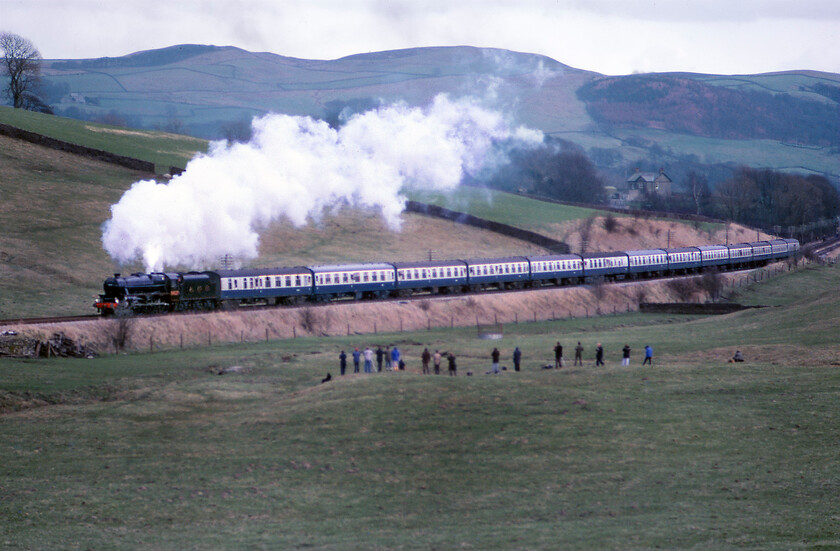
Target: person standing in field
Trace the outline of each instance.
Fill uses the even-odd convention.
[[[625,345],[622,350],[622,366],[629,366],[631,349],[628,344],[625,344]]]
[[[377,370],[378,372],[382,372],[383,368],[383,360],[384,352],[381,347],[381,345],[377,348],[376,352]]]
[[[437,350],[436,350],[433,356],[434,372],[437,375],[441,374],[440,373],[440,369],[442,358],[442,357],[441,353]]]
[[[386,347],[385,354],[384,352],[385,370],[387,371],[391,371],[392,369],[391,351],[390,347]]]
[[[450,376],[457,376],[457,371],[456,360],[455,355],[450,352],[448,355],[448,368]]]
[[[584,348],[579,340],[575,349],[575,357],[574,364],[575,366],[579,365],[583,367],[582,356]]]
[[[429,364],[431,359],[431,355],[428,349],[429,348],[425,348],[421,356],[423,374],[430,375]]]
[[[360,362],[361,354],[358,349],[358,347],[355,347],[353,353],[352,353],[354,365],[354,373],[359,373]]]
[[[603,366],[605,365],[603,360],[604,356],[604,351],[602,346],[601,343],[597,343],[596,350],[596,367],[599,366]]]
[[[341,350],[341,352],[339,356],[340,364],[340,373],[342,376],[345,375],[347,364],[347,356],[344,350]]]
[[[397,346],[394,346],[391,351],[391,355],[392,367],[395,370],[399,370],[400,352]]]
[[[364,351],[364,373],[372,373],[373,361],[373,352],[370,347],[366,347]]]
[[[554,348],[555,362],[555,368],[562,368],[563,347],[558,340]]]
[[[650,345],[646,345],[645,348],[645,358],[642,365],[643,365],[647,364],[652,366],[653,350],[653,349]]]
[[[491,354],[492,364],[492,373],[496,374],[500,373],[499,365],[500,353],[497,348],[494,348]]]
[[[516,347],[513,353],[513,358],[514,368],[516,372],[520,372],[520,366],[521,358],[522,354],[519,348],[520,347]]]

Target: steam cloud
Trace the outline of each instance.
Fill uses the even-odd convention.
[[[397,104],[356,115],[338,130],[311,118],[271,114],[253,121],[253,137],[249,144],[214,142],[208,154],[191,159],[184,172],[165,184],[149,180],[137,181],[111,209],[112,218],[104,224],[102,241],[106,251],[121,265],[140,259],[149,271],[161,271],[166,266],[205,267],[227,253],[244,260],[258,255],[259,230],[271,222],[286,218],[299,227],[328,208],[344,204],[378,209],[390,227],[397,231],[406,199],[401,193],[410,188],[443,191],[454,189],[466,174],[473,174],[499,160],[497,144],[514,141],[532,145],[542,142],[541,132],[511,125],[500,113],[483,108],[471,99],[453,100],[441,94],[426,109]]]

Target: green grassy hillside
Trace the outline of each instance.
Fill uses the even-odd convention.
[[[481,341],[469,329],[323,339],[304,339],[166,353],[123,355],[92,360],[0,361],[0,396],[6,412],[0,418],[2,488],[0,536],[14,547],[206,549],[210,548],[331,549],[753,549],[838,548],[834,512],[840,507],[836,396],[840,390],[837,336],[840,269],[802,269],[750,290],[741,300],[775,306],[706,319],[630,314],[605,318],[507,326],[502,341]],[[337,377],[338,350],[378,343],[399,345],[408,361],[410,372]],[[419,375],[417,358],[423,346],[457,353],[460,377]],[[585,368],[540,369],[558,338],[567,346],[579,340],[587,347]],[[524,350],[523,372],[486,376],[491,348],[498,345],[506,359],[515,345]],[[594,369],[591,352],[596,342],[605,343],[607,367]],[[635,349],[630,367],[620,367],[618,350],[626,342]],[[654,367],[639,366],[644,344],[655,346]],[[745,364],[726,363],[736,347],[745,352]],[[329,384],[319,384],[327,370],[336,378]],[[231,365],[242,371],[217,375]],[[780,297],[781,288],[798,290]]]
[[[170,166],[183,167],[197,152],[206,152],[208,144],[205,140],[169,133],[129,129],[36,113],[4,106],[0,106],[0,123],[9,125],[56,139],[154,163],[159,166],[159,172],[166,172]]]

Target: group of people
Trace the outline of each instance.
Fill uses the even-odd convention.
[[[554,367],[559,369],[566,366],[563,354],[563,347],[558,340],[554,348],[554,359],[555,357]],[[579,340],[574,349],[574,366],[583,366],[583,353],[585,349]],[[604,348],[600,342],[596,344],[595,353],[595,367],[605,366],[604,359]],[[652,365],[653,357],[653,347],[647,344],[644,349],[645,355],[644,360],[642,365]],[[622,349],[622,366],[629,366],[631,350],[630,345],[626,344]]]
[[[356,346],[350,356],[353,363],[353,373],[367,373],[405,370],[405,362],[397,346],[383,348],[379,346],[375,351],[368,347],[361,351]],[[457,376],[456,356],[451,352],[435,350],[432,354],[426,346],[421,355],[422,373],[439,375],[444,360],[446,360],[449,376]],[[501,372],[500,364],[501,353],[495,346],[490,355],[491,367],[487,374],[497,374]],[[563,347],[558,340],[553,350],[555,361],[553,367],[558,369],[566,366],[563,354]],[[512,354],[513,370],[517,372],[521,370],[522,352],[517,345]],[[574,366],[583,366],[583,357],[584,347],[578,341],[574,351]],[[597,343],[595,351],[595,367],[604,366],[604,349],[601,343]],[[345,375],[348,367],[348,355],[342,349],[339,355],[341,376]],[[644,349],[644,360],[642,365],[652,365],[653,357],[653,348],[647,344]],[[631,349],[626,343],[622,350],[622,366],[629,366]]]
[[[380,345],[375,351],[368,347],[361,351],[356,346],[351,354],[353,365],[353,373],[360,373],[360,366],[363,366],[364,373],[369,373],[387,371],[398,371],[405,370],[406,365],[397,346],[387,347],[383,350]],[[431,374],[430,364],[433,360],[434,374],[440,374],[442,360],[447,359],[449,375],[457,375],[457,367],[455,355],[450,352],[436,350],[432,355],[426,347],[421,356],[424,374]],[[342,349],[339,355],[341,376],[345,375],[347,370],[348,355]],[[374,358],[376,363],[374,368]]]
[[[351,353],[354,373],[359,373],[362,365],[365,373],[374,373],[374,359],[376,363],[375,371],[379,372],[384,371],[405,370],[405,365],[400,352],[397,346],[387,347],[384,351],[380,345],[374,352],[369,346],[362,351],[356,346]],[[345,351],[341,350],[339,357],[341,375],[346,375],[348,357]]]

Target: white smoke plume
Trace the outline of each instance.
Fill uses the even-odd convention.
[[[405,201],[403,191],[413,188],[444,191],[454,189],[466,174],[473,174],[499,159],[494,147],[501,142],[520,141],[534,146],[544,138],[539,131],[512,126],[501,113],[486,109],[469,99],[455,101],[441,94],[426,109],[397,104],[356,115],[338,130],[312,118],[270,114],[253,121],[253,137],[249,144],[214,142],[208,154],[191,159],[184,172],[165,184],[149,180],[136,182],[111,209],[111,219],[104,224],[102,241],[106,251],[121,265],[140,259],[150,272],[178,266],[205,268],[227,253],[241,260],[258,256],[259,230],[271,222],[285,218],[300,227],[311,217],[319,217],[325,209],[342,204],[377,208],[392,229],[398,230]]]

